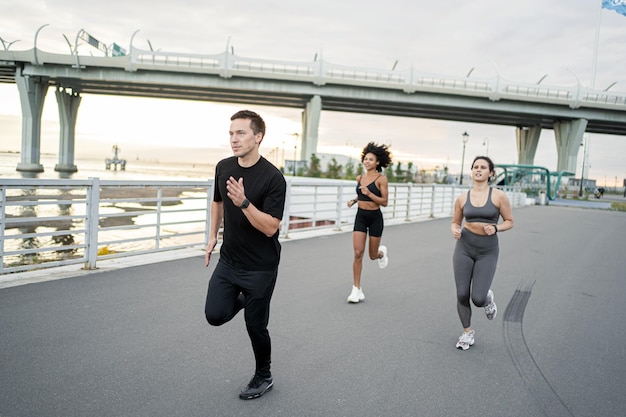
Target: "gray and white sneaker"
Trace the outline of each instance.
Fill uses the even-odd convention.
[[[350,303],[357,303],[364,300],[365,297],[363,292],[362,292],[361,288],[357,288],[356,286],[353,286],[350,294],[346,300]]]
[[[486,316],[489,320],[493,320],[496,317],[497,313],[497,307],[494,301],[494,294],[492,290],[490,289],[487,294],[487,304],[484,308]]]
[[[378,265],[380,269],[383,269],[387,267],[389,260],[387,254],[388,250],[386,246],[382,245],[380,246],[379,247],[379,251],[383,253],[383,257],[382,258],[378,258]]]
[[[469,332],[465,332],[460,336],[458,341],[455,348],[459,348],[463,350],[468,350],[470,346],[474,345],[474,330],[470,330]]]

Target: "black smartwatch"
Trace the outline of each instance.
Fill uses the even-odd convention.
[[[241,206],[238,207],[242,209],[248,208],[248,207],[250,204],[249,200],[247,198],[245,199],[244,199],[241,205]]]

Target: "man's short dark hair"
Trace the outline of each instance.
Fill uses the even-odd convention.
[[[265,123],[261,116],[254,112],[249,110],[240,110],[233,115],[230,120],[232,121],[236,119],[247,119],[251,121],[250,125],[255,135],[256,134],[261,133],[264,138],[266,129]]]

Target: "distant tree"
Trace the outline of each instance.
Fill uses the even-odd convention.
[[[354,179],[355,177],[355,170],[354,163],[352,159],[349,159],[348,163],[346,165],[344,177],[344,179]]]
[[[433,173],[433,183],[439,183],[439,175],[440,169],[439,165],[435,165]]]
[[[320,177],[321,175],[320,160],[316,155],[317,154],[311,154],[311,158],[307,174],[308,177]]]
[[[338,161],[333,157],[329,163],[327,168],[326,177],[329,178],[337,179],[341,178],[342,166],[343,165],[338,164]]]
[[[419,176],[418,176],[420,184],[421,183],[425,183],[426,181],[426,170],[424,169],[417,171],[419,172]]]
[[[402,166],[400,161],[398,161],[396,167],[395,173],[396,181],[399,182],[404,182],[404,171],[402,170]]]
[[[443,170],[444,176],[443,174],[442,182],[443,184],[447,184],[448,182],[448,167],[446,166],[444,166]]]
[[[362,164],[359,164],[357,167],[355,175],[355,177],[361,175],[363,175],[364,171],[364,169]]]
[[[397,180],[393,170],[391,166],[389,167],[384,169],[385,175],[387,176],[388,182],[397,182]]]
[[[407,169],[405,175],[405,181],[408,182],[413,182],[413,178],[414,166],[413,162],[409,162],[407,166]]]

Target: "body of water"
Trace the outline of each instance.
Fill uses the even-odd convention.
[[[215,165],[211,163],[202,164],[196,163],[172,162],[162,162],[155,160],[128,159],[124,170],[106,170],[105,159],[112,156],[108,155],[98,158],[90,158],[78,159],[74,162],[79,171],[72,173],[61,173],[53,170],[58,162],[58,156],[49,154],[41,154],[40,161],[44,168],[44,172],[40,173],[21,172],[15,169],[21,160],[20,153],[0,153],[0,178],[79,179],[86,179],[92,177],[99,178],[103,180],[126,180],[130,181],[143,180],[172,180],[176,181],[197,180],[208,180],[213,178]]]
[[[37,173],[16,171],[16,167],[21,160],[20,153],[0,152],[0,179],[79,179],[98,178],[102,180],[141,181],[206,181],[214,178],[215,164],[164,162],[155,160],[127,159],[125,170],[107,170],[105,160],[112,155],[107,155],[100,158],[77,158],[75,164],[79,170],[74,173],[61,173],[54,170],[59,158],[52,154],[42,154],[40,160],[45,172]],[[3,257],[4,267],[31,263],[31,258],[36,257],[38,262],[53,261],[82,256],[82,248],[78,253],[74,250],[53,250],[68,245],[84,244],[85,236],[83,232],[73,232],[86,229],[83,221],[57,222],[51,225],[47,222],[30,222],[26,224],[4,229],[5,237],[26,233],[24,238],[5,239],[3,243],[3,251],[17,251],[25,249],[48,248],[52,250],[29,256],[16,255]],[[117,241],[143,237],[154,233],[151,228],[142,225],[155,223],[154,214],[133,215],[136,211],[149,212],[154,210],[154,205],[139,203],[105,203],[100,209],[101,214],[112,213],[128,213],[127,217],[108,218],[104,216],[100,221],[101,231],[99,241]],[[50,217],[74,215],[82,215],[86,209],[84,204],[73,205],[69,204],[57,205],[42,205],[23,207],[10,207],[4,215],[11,217]],[[187,200],[182,197],[180,202],[172,207],[164,207],[160,219],[165,222],[195,220],[200,215],[189,210],[201,208],[206,204],[206,200]],[[201,236],[176,236],[190,232],[203,232],[204,226],[200,223],[183,223],[185,224],[167,226],[161,233],[172,237],[161,241],[161,246],[169,246],[201,241]],[[154,240],[146,240],[106,245],[109,251],[126,252],[131,251],[150,250],[154,248]],[[137,229],[105,230],[111,221],[124,222],[129,226],[137,226]],[[184,219],[175,219],[176,213],[166,213],[171,210],[183,212]],[[66,234],[51,236],[46,236],[45,232],[56,232],[66,230]],[[54,190],[43,189],[30,192],[37,193],[51,193],[55,195]],[[155,191],[144,191],[151,196],[157,195]],[[28,234],[38,235],[33,237]],[[142,195],[136,197],[148,197]]]
[[[3,257],[4,268],[44,261],[58,261],[68,258],[76,258],[83,255],[83,250],[64,250],[63,246],[84,245],[86,238],[85,231],[86,227],[84,220],[60,221],[60,220],[38,222],[35,218],[52,219],[65,216],[84,216],[87,208],[84,203],[51,204],[47,202],[38,205],[12,206],[6,209],[5,216],[9,218],[22,217],[26,219],[23,223],[15,223],[4,230],[5,238],[1,245],[5,253],[31,249],[35,251],[26,255],[16,254]],[[124,170],[107,170],[105,160],[110,155],[100,158],[77,158],[75,164],[79,170],[72,174],[56,172],[54,168],[58,162],[58,156],[51,154],[42,154],[40,160],[45,172],[35,173],[17,171],[16,167],[21,161],[20,154],[13,152],[0,152],[0,179],[79,179],[97,178],[104,180],[135,181],[208,181],[214,178],[215,165],[211,163],[202,164],[141,159],[128,159]],[[98,251],[106,249],[108,253],[154,250],[156,239],[137,240],[155,235],[156,214],[154,204],[150,202],[136,202],[120,201],[112,203],[101,200],[99,211],[100,217],[99,242],[107,242],[98,246]],[[205,227],[204,221],[206,196],[197,190],[182,190],[170,189],[177,192],[180,199],[164,206],[158,216],[161,222],[168,223],[160,229],[160,236],[168,236],[159,240],[161,247],[172,246],[201,242]],[[101,197],[112,192],[115,199],[153,198],[157,195],[154,189],[137,190],[131,189],[132,196],[117,187],[101,188]],[[61,191],[51,188],[42,187],[38,189],[22,191],[30,194],[29,199],[39,196],[44,200],[55,198],[68,190]],[[85,190],[80,188],[68,192],[70,196],[84,198]],[[20,190],[7,193],[8,198],[13,198]],[[308,181],[312,179],[297,178],[298,181]],[[45,253],[39,249],[48,249]]]

